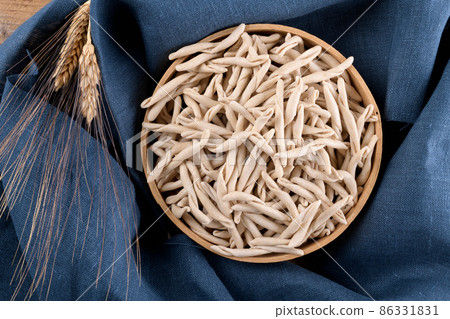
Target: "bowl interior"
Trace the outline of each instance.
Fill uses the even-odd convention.
[[[354,87],[362,97],[364,105],[373,104],[375,113],[378,117],[378,121],[375,124],[375,133],[378,137],[378,141],[375,147],[372,159],[372,167],[370,175],[356,204],[346,215],[348,225],[338,224],[333,232],[328,236],[317,239],[310,240],[300,247],[304,252],[305,255],[323,247],[339,236],[352,222],[360,212],[368,199],[376,181],[380,169],[382,149],[382,136],[381,117],[375,101],[370,91],[362,78],[353,65],[347,71]],[[246,26],[245,31],[249,33],[267,34],[274,33],[298,35],[304,40],[306,46],[311,47],[319,44],[328,53],[342,63],[346,59],[337,50],[322,40],[308,33],[295,28],[282,25],[270,24],[254,24]],[[209,250],[212,244],[196,234],[181,220],[175,217],[165,202],[155,182],[149,182],[150,189],[155,199],[169,218],[188,236],[200,245]],[[261,263],[280,262],[298,258],[298,256],[290,254],[277,254],[274,253],[266,255],[253,257],[238,257],[222,256],[230,259],[247,262]],[[143,132],[141,138],[141,150],[144,170],[147,177],[150,171],[147,164],[148,156],[147,150],[149,145],[145,142],[150,133]],[[184,61],[187,57],[175,60],[166,71],[157,86],[162,86],[176,74],[175,66]],[[229,28],[210,35],[200,42],[217,41],[227,36],[232,32],[234,28]],[[147,118],[148,109],[145,116]]]

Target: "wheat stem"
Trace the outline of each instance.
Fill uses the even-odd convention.
[[[59,57],[53,76],[55,89],[58,90],[67,85],[67,84],[74,73],[78,64],[78,60],[82,52],[82,49],[87,40],[87,33],[89,25],[90,1],[88,1],[80,6],[72,18],[72,21],[68,29],[65,41],[60,51]]]

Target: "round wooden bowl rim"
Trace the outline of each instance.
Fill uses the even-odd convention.
[[[363,99],[364,105],[373,104],[375,113],[379,119],[375,124],[375,133],[378,137],[378,139],[373,156],[372,168],[368,179],[356,204],[346,215],[348,225],[338,224],[333,232],[328,236],[308,242],[300,247],[304,251],[304,255],[308,254],[325,246],[335,239],[346,230],[356,217],[361,211],[368,199],[374,187],[380,169],[382,150],[382,130],[380,113],[377,105],[370,91],[361,76],[353,65],[347,69],[353,85]],[[322,40],[304,31],[295,28],[282,25],[272,24],[251,24],[246,26],[245,31],[249,33],[279,33],[284,34],[289,33],[300,36],[308,46],[319,45],[340,62],[345,61],[345,57],[334,48]],[[150,189],[155,199],[165,213],[177,227],[193,240],[203,247],[216,254],[215,252],[210,249],[211,243],[194,233],[182,220],[175,217],[165,202],[155,182],[148,182]],[[268,263],[285,261],[294,259],[300,257],[292,254],[271,253],[267,255],[251,257],[231,257],[218,254],[223,257],[239,261],[258,263]],[[167,82],[176,73],[175,69],[176,65],[182,63],[187,57],[175,60],[166,71],[159,82],[155,90]],[[147,153],[146,139],[150,133],[142,131],[141,138],[141,149],[143,165],[146,177],[148,176]],[[199,42],[215,41],[225,37],[233,31],[234,27],[219,31],[204,38]],[[147,110],[144,121],[146,121],[149,110]]]

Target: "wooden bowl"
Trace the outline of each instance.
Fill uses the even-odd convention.
[[[347,229],[352,222],[360,212],[368,199],[375,184],[379,172],[382,153],[382,130],[380,113],[375,101],[371,93],[366,84],[353,65],[347,71],[354,87],[362,97],[364,105],[373,104],[375,113],[379,119],[375,124],[375,133],[378,137],[378,141],[376,145],[372,159],[372,170],[360,196],[356,204],[346,215],[348,225],[338,224],[333,232],[329,235],[313,241],[308,241],[300,247],[306,255],[326,245],[338,237],[343,231]],[[331,46],[322,40],[308,33],[295,28],[282,25],[270,24],[252,24],[245,27],[245,32],[261,34],[279,33],[283,35],[289,33],[300,36],[304,40],[306,47],[312,47],[319,44],[324,49],[341,63],[345,61],[344,56]],[[194,233],[182,220],[175,217],[165,202],[155,182],[149,182],[150,189],[155,199],[162,209],[178,228],[198,244],[211,251],[210,247],[211,243]],[[238,257],[222,256],[231,259],[239,261],[258,263],[268,263],[285,261],[294,259],[300,257],[292,254],[271,253],[266,255],[251,257]],[[160,80],[158,86],[162,86],[173,77],[176,72],[175,67],[184,61],[187,57],[175,60],[170,66]],[[147,163],[147,150],[149,145],[145,145],[149,133],[143,131],[141,138],[141,147],[143,166],[147,177],[149,173]],[[230,28],[211,34],[199,42],[217,41],[222,39],[229,35],[235,28]],[[147,118],[148,109],[145,118]]]

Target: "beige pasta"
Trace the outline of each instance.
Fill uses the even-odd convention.
[[[169,55],[169,59],[185,58],[183,62],[176,65],[176,75],[141,104],[143,108],[149,108],[148,116],[143,123],[144,130],[159,134],[149,149],[157,156],[155,163],[149,162],[148,181],[155,181],[174,215],[181,220],[196,234],[211,244],[210,249],[219,254],[232,257],[254,257],[269,254],[286,254],[303,255],[302,247],[308,241],[329,235],[348,221],[346,215],[356,203],[372,169],[372,157],[377,141],[374,122],[379,118],[373,105],[364,105],[361,96],[352,83],[347,69],[354,63],[352,56],[341,63],[319,46],[308,47],[300,36],[273,34],[269,35],[249,34],[245,31],[245,24],[240,24],[229,36],[218,42],[201,42],[184,47]]]

